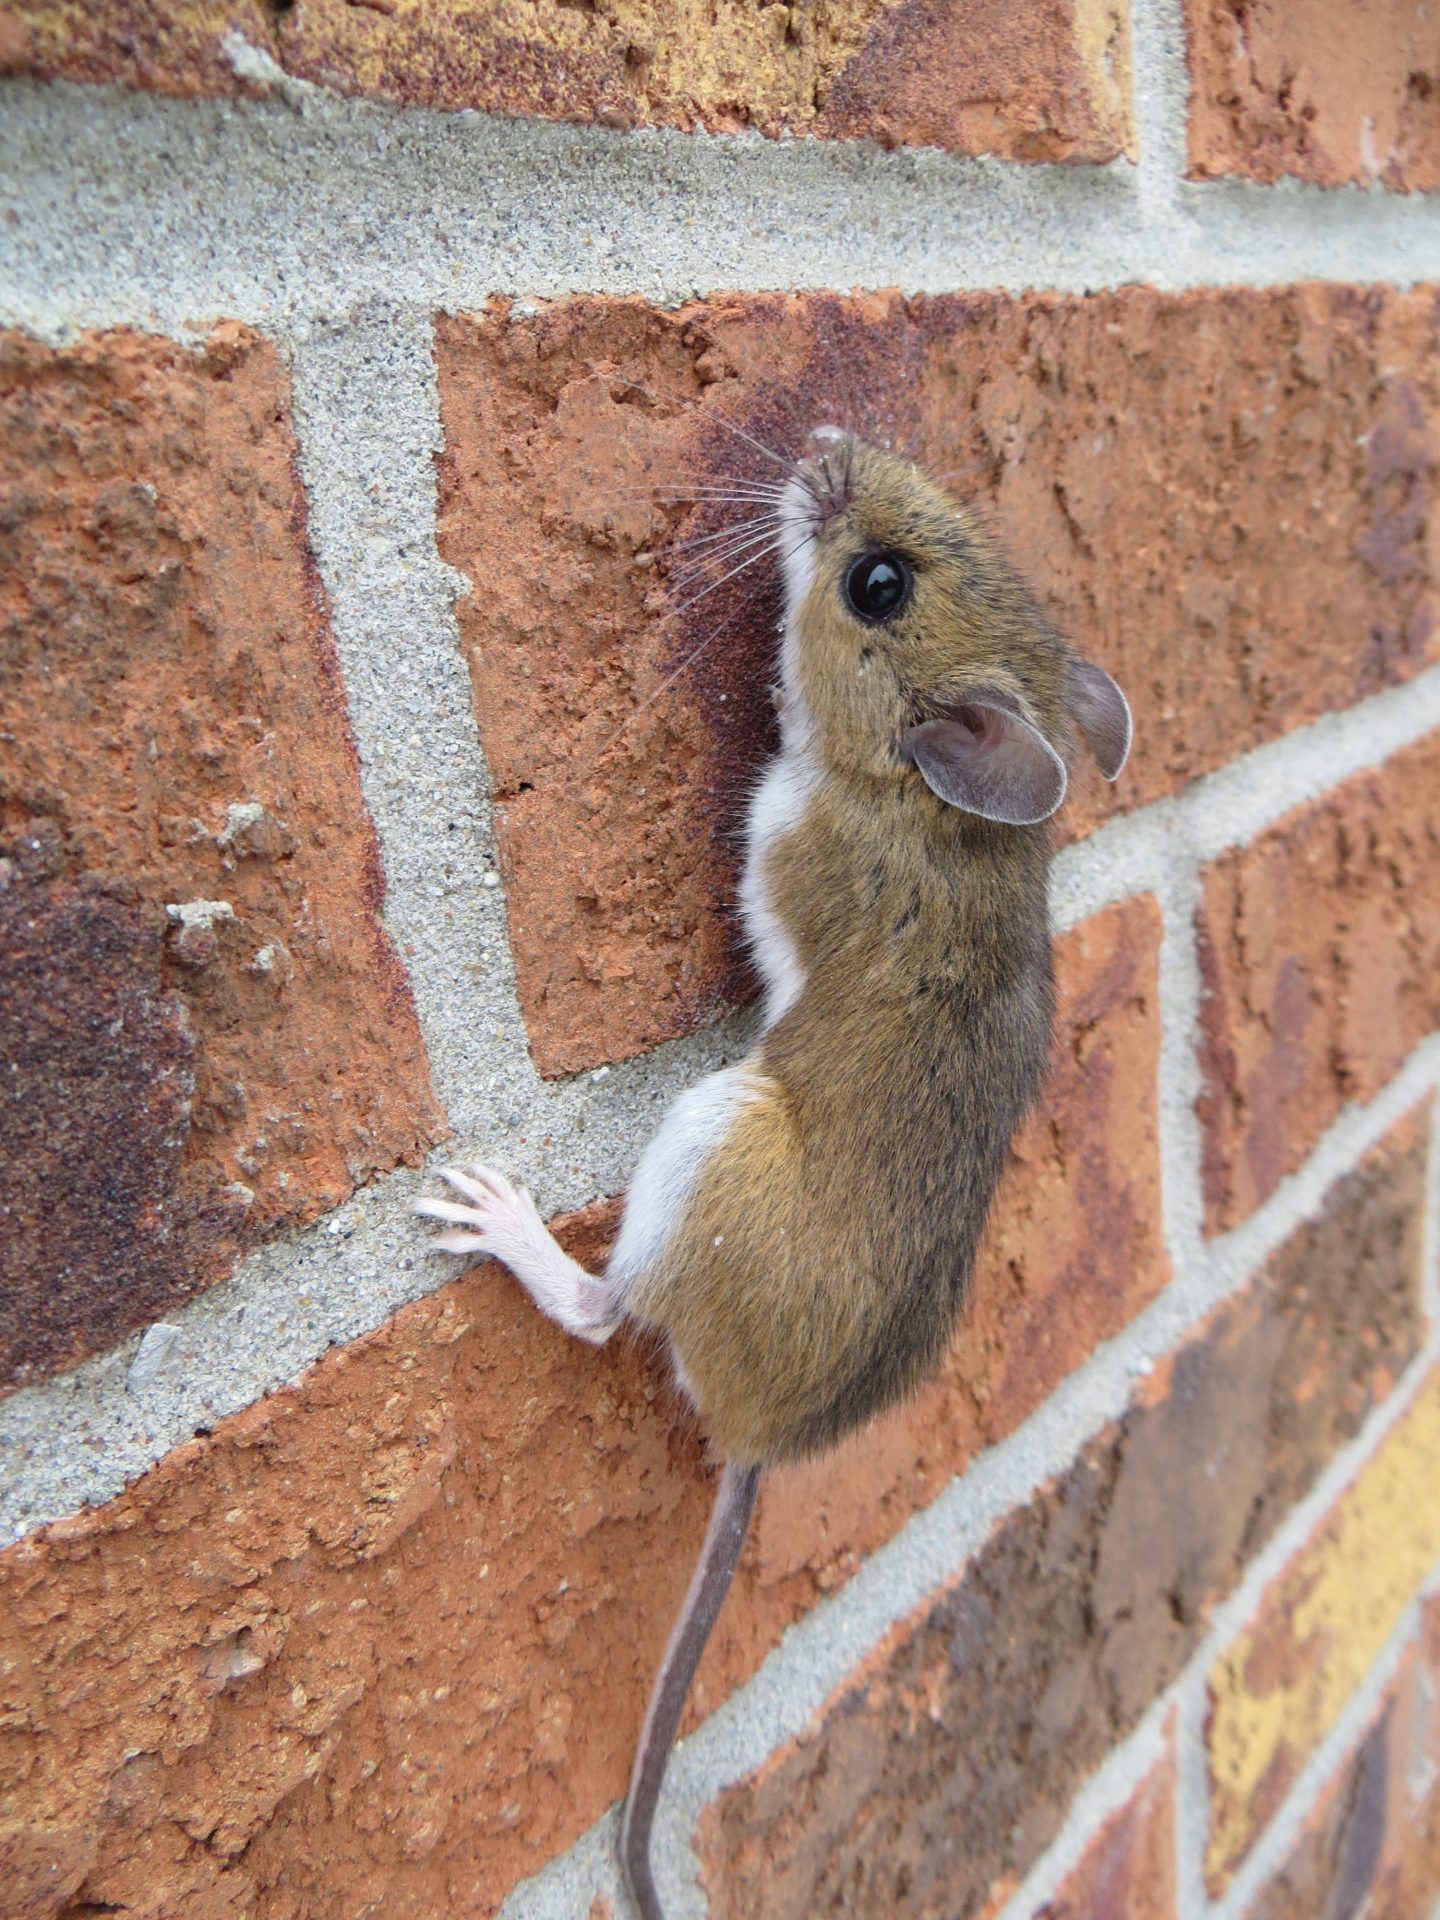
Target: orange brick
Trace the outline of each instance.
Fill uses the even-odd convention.
[[[1312,1537],[1267,1591],[1257,1617],[1218,1661],[1209,1679],[1211,1710],[1207,1733],[1212,1787],[1207,1881],[1213,1893],[1222,1891],[1376,1657],[1440,1556],[1440,1503],[1435,1500],[1435,1462],[1440,1456],[1440,1374],[1432,1374],[1420,1396]]]
[[[284,10],[256,0],[7,0],[1,46],[6,70],[77,79],[109,79],[181,94],[242,91],[223,42],[236,32],[293,74],[325,86],[404,103],[628,126],[644,124],[867,138],[1042,161],[1105,161],[1133,148],[1128,0],[837,0],[816,15],[806,9],[758,7],[740,0],[611,0],[603,9],[567,5],[564,0],[386,0],[366,6],[323,0]]]
[[[239,1251],[280,1227],[316,1217],[377,1172],[417,1158],[441,1129],[406,978],[379,924],[384,875],[367,815],[323,596],[308,550],[284,373],[274,349],[241,328],[223,327],[201,352],[118,332],[54,351],[13,335],[0,342],[0,523],[6,561],[0,595],[0,735],[6,743],[0,785],[0,1028],[12,1085],[0,1121],[0,1202],[6,1217],[0,1384],[14,1384],[72,1363],[223,1276]]]
[[[1368,1101],[1386,1084],[1417,1042],[1440,1023],[1440,736],[1432,736],[1309,807],[1296,811],[1250,845],[1222,856],[1207,870],[1198,930],[1205,994],[1202,1010],[1204,1088],[1198,1105],[1204,1129],[1207,1220],[1212,1232],[1232,1226],[1272,1194],[1282,1177],[1300,1166],[1347,1101]]]
[[[1123,1809],[1105,1822],[1055,1897],[1036,1913],[1035,1920],[1175,1920],[1175,1780],[1173,1756],[1168,1754]]]
[[[787,1920],[832,1911],[923,1917],[993,1914],[1055,1835],[1077,1787],[1178,1672],[1204,1633],[1206,1613],[1394,1376],[1397,1360],[1416,1346],[1423,1141],[1406,1125],[1387,1148],[1336,1188],[1322,1220],[1296,1234],[1252,1288],[1216,1314],[1147,1380],[1127,1414],[1084,1450],[1074,1467],[999,1524],[964,1572],[903,1622],[838,1690],[808,1729],[704,1811],[697,1840],[714,1920]]]
[[[643,496],[767,472],[766,461],[718,423],[723,419],[786,449],[827,419],[912,447],[986,508],[1057,621],[1125,684],[1137,712],[1137,749],[1116,791],[1083,773],[1060,823],[1073,836],[1114,810],[1150,801],[1296,725],[1405,678],[1440,658],[1428,476],[1436,454],[1435,296],[1330,287],[1163,296],[1143,288],[1091,297],[738,296],[667,313],[638,300],[573,299],[523,317],[504,308],[436,322],[445,448],[440,464],[440,548],[476,585],[458,611],[492,773],[522,999],[537,1065],[552,1075],[627,1055],[711,1017],[746,989],[732,921],[735,834],[748,785],[768,747],[777,601],[769,579],[747,574],[681,613],[666,543],[718,527],[717,514]]]
[[[1325,186],[1378,183],[1395,191],[1432,190],[1440,185],[1440,41],[1428,0],[1373,0],[1361,7],[1337,7],[1332,0],[1184,0],[1192,87],[1189,128],[1190,172],[1199,178],[1235,174],[1269,183],[1289,174]]]

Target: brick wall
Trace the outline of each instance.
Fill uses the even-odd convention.
[[[495,1271],[433,1262],[406,1210],[434,1158],[487,1157],[526,1179],[580,1257],[600,1258],[633,1160],[670,1095],[745,1048],[754,1023],[730,914],[738,807],[769,746],[774,597],[730,587],[683,611],[673,543],[724,524],[670,494],[746,473],[751,454],[719,421],[779,440],[834,417],[914,449],[987,513],[1058,620],[1132,695],[1138,747],[1116,788],[1083,776],[1058,824],[1055,905],[1061,1008],[1046,1099],[1015,1145],[955,1350],[921,1396],[833,1458],[770,1478],[667,1785],[656,1858],[674,1920],[835,1915],[1034,1920],[1434,1920],[1440,1868],[1440,57],[1425,6],[1175,0],[849,0],[835,6],[405,0],[6,0],[0,13],[0,1060],[0,1915],[622,1917],[613,1817],[656,1661],[703,1532],[712,1474],[654,1355],[567,1342]]]

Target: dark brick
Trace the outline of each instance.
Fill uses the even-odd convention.
[[[368,819],[324,599],[307,546],[284,371],[273,348],[242,328],[221,326],[198,351],[129,333],[90,336],[57,350],[13,334],[0,339],[0,922],[4,944],[4,1090],[0,1126],[0,1390],[72,1363],[224,1276],[239,1251],[285,1226],[316,1217],[374,1174],[418,1157],[442,1129],[405,975],[379,923],[384,877]]]

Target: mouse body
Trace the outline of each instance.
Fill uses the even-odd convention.
[[[1062,802],[1077,736],[1114,779],[1130,748],[1130,712],[1116,684],[1060,638],[980,523],[907,461],[837,429],[819,429],[780,489],[761,488],[785,579],[778,694],[780,749],[756,788],[746,819],[739,907],[764,996],[762,1030],[751,1053],[678,1097],[638,1164],[605,1274],[592,1277],[561,1251],[528,1198],[492,1169],[445,1170],[460,1199],[416,1203],[447,1226],[435,1245],[502,1259],[547,1314],[596,1343],[630,1319],[667,1340],[679,1382],[726,1463],[706,1546],[655,1688],[631,1784],[621,1853],[644,1920],[662,1920],[647,1857],[655,1800],[691,1676],[734,1569],[763,1466],[814,1456],[912,1392],[939,1363],[953,1334],[1009,1143],[1046,1077],[1053,1006],[1046,822]]]

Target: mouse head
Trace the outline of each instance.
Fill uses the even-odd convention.
[[[1067,790],[1065,758],[1079,730],[1108,780],[1116,778],[1128,753],[1132,723],[1125,698],[1109,674],[1078,656],[1046,621],[1029,593],[979,523],[908,461],[867,445],[837,428],[821,428],[785,489],[779,517],[786,600],[782,671],[786,724],[804,726],[827,767],[892,782],[920,778],[944,803],[1010,825],[1037,825],[1057,810]]]

